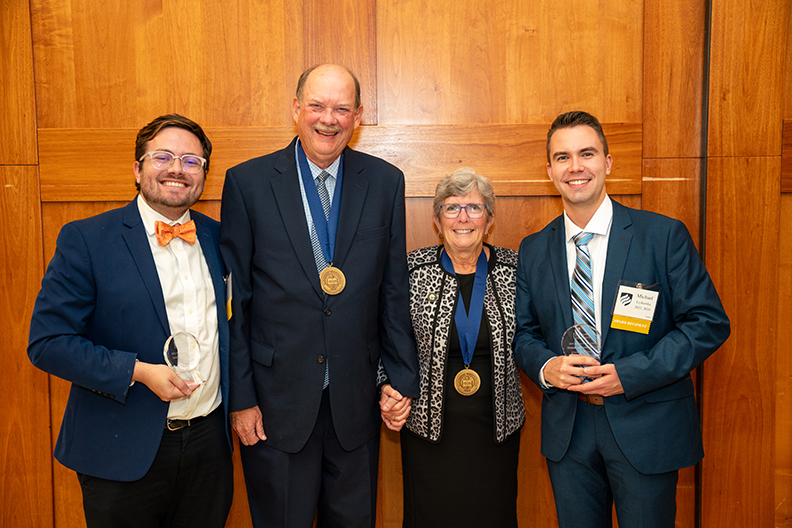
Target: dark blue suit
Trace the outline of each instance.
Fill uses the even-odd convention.
[[[343,450],[351,451],[378,437],[381,424],[378,405],[377,368],[381,359],[394,388],[406,396],[419,396],[417,358],[409,316],[403,173],[383,160],[346,148],[334,263],[346,276],[346,288],[338,295],[327,296],[321,289],[301,195],[293,141],[287,148],[231,168],[227,173],[223,194],[221,246],[224,260],[233,274],[233,316],[231,320],[231,411],[243,410],[258,405],[262,413],[267,446],[286,453],[300,453],[315,428],[324,394],[332,411],[332,427]],[[249,491],[252,478],[277,479],[245,464]],[[330,386],[323,392],[326,357],[329,361]],[[304,469],[312,478],[321,472],[320,466]],[[261,498],[250,497],[251,507],[260,506]],[[372,485],[368,476],[356,484],[365,487]],[[242,451],[244,463],[246,453],[260,447],[261,443]]]
[[[143,477],[152,465],[164,432],[169,405],[141,383],[130,385],[136,359],[149,363],[164,363],[163,346],[170,333],[162,291],[148,239],[134,199],[128,206],[64,225],[59,235],[56,252],[43,279],[32,317],[28,353],[34,365],[51,374],[73,383],[55,450],[55,457],[65,466],[83,474],[116,481],[135,481]],[[216,299],[220,349],[221,388],[229,449],[232,441],[227,418],[229,392],[228,331],[222,263],[219,254],[219,223],[192,210],[199,241],[212,277]]]
[[[625,393],[605,399],[604,408],[615,442],[634,469],[643,475],[671,472],[696,463],[703,457],[702,441],[690,371],[696,368],[725,341],[729,334],[729,322],[713,284],[684,225],[679,221],[654,213],[626,208],[613,201],[613,216],[602,288],[602,364],[614,363]],[[515,358],[521,369],[541,388],[538,376],[541,368],[551,358],[561,354],[560,346],[564,330],[573,325],[564,220],[562,215],[539,232],[525,238],[521,243],[517,278]],[[545,390],[542,405],[542,453],[549,461],[558,462],[565,456],[572,442],[578,404],[576,393],[551,388]],[[649,335],[611,328],[612,308],[620,280],[656,286],[660,294]]]

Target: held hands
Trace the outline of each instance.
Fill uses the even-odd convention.
[[[146,363],[137,361],[135,365],[132,378],[133,381],[143,383],[163,401],[167,402],[190,396],[197,385],[189,385],[186,381],[182,379],[169,367],[165,365]]]
[[[250,408],[239,411],[234,411],[230,413],[230,421],[233,428],[236,432],[242,444],[248,446],[256,444],[260,440],[265,441],[267,438],[264,431],[262,415],[258,405]]]
[[[380,402],[382,420],[388,428],[396,432],[400,431],[410,413],[412,398],[403,396],[389,384],[384,384],[382,388]]]
[[[624,393],[623,388],[614,364],[601,365],[596,359],[583,355],[571,355],[569,356],[558,356],[548,361],[544,369],[544,375],[545,381],[555,387],[585,394],[597,394],[606,397]],[[579,376],[595,378],[591,381],[586,383]]]

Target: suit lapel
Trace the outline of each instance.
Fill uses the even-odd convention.
[[[574,320],[572,314],[570,291],[570,283],[566,251],[566,235],[563,214],[553,222],[552,229],[552,233],[549,239],[548,255],[550,255],[552,272],[559,304],[562,308],[565,329],[572,326]]]
[[[150,246],[135,199],[124,208],[124,224],[128,229],[122,234],[153,303],[156,312],[166,334],[170,335],[170,330],[161,286]]]
[[[631,229],[632,221],[627,209],[613,200],[613,220],[608,244],[607,255],[602,287],[602,303],[601,307],[602,323],[602,349],[604,350],[605,342],[611,325],[612,317],[611,309],[618,289],[618,283],[623,276],[632,236]]]
[[[296,138],[281,154],[280,158],[275,165],[275,169],[279,174],[273,179],[271,184],[283,223],[298,260],[319,297],[324,295],[320,285],[307,222],[304,211],[294,152]]]
[[[195,221],[196,225],[197,237],[200,243],[203,255],[212,279],[216,302],[219,306],[225,304],[225,290],[223,278],[223,268],[219,260],[219,256],[216,249],[218,243],[214,238],[209,230],[203,226],[203,218],[191,210],[191,219]]]
[[[347,147],[344,152],[344,170],[340,204],[340,213],[335,245],[334,266],[341,268],[350,249],[361,217],[369,183],[363,174],[364,168],[360,163],[357,153]]]

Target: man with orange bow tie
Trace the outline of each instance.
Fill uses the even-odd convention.
[[[198,124],[180,115],[162,115],[141,129],[137,136],[134,169],[139,195],[125,207],[64,225],[59,235],[55,254],[49,265],[32,316],[28,354],[35,366],[72,384],[54,456],[65,466],[76,471],[82,490],[87,527],[194,526],[223,528],[231,505],[233,490],[230,429],[228,422],[228,324],[225,308],[224,268],[219,253],[219,223],[190,209],[203,193],[212,145]]]

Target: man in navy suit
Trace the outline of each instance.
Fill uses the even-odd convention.
[[[696,463],[704,456],[691,373],[729,337],[729,322],[713,284],[683,223],[651,212],[629,209],[609,199],[604,185],[613,163],[598,119],[584,112],[571,112],[557,116],[547,136],[548,174],[563,199],[564,214],[521,242],[517,280],[515,356],[519,366],[542,390],[542,454],[546,457],[561,528],[612,527],[611,513],[614,502],[620,527],[674,527],[678,470]],[[599,330],[600,361],[583,354],[564,355],[560,349],[564,332],[577,323]]]
[[[231,363],[231,421],[242,442],[241,453],[253,523],[257,527],[310,527],[316,516],[318,527],[373,528],[375,517],[380,421],[376,380],[380,360],[392,385],[383,386],[383,417],[388,425],[396,428],[406,419],[412,397],[418,395],[418,364],[409,316],[403,173],[389,163],[346,147],[362,115],[359,83],[346,68],[327,64],[308,69],[301,75],[292,105],[299,136],[285,149],[246,162],[227,171],[222,204],[221,253],[232,274]]]
[[[162,115],[141,129],[137,136],[134,169],[139,195],[125,207],[64,225],[58,237],[56,251],[44,277],[32,316],[28,354],[34,366],[73,383],[55,450],[56,459],[79,474],[87,527],[151,527],[155,526],[224,527],[233,496],[230,426],[228,420],[228,325],[225,308],[225,286],[219,248],[219,223],[189,208],[202,196],[212,145],[199,125],[181,115]],[[193,335],[197,361],[182,378],[165,363],[164,348],[170,335]]]

